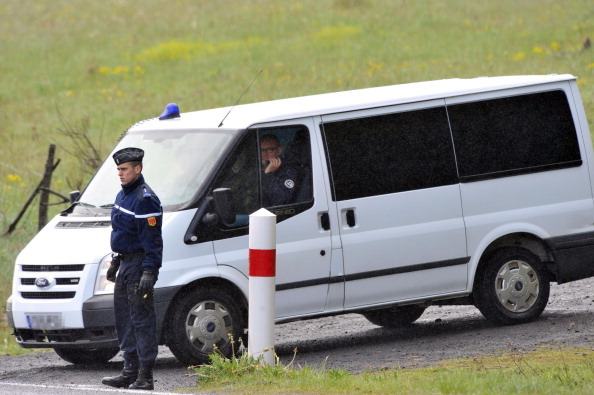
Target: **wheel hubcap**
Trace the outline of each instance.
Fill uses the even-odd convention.
[[[230,314],[224,306],[214,301],[205,301],[194,306],[190,311],[187,317],[185,330],[189,341],[194,347],[203,352],[208,353],[212,353],[216,348],[221,349],[231,341],[229,334],[233,333],[232,322]]]
[[[524,261],[520,260],[513,260],[504,264],[498,272],[495,282],[495,286],[497,297],[503,307],[512,312],[519,313],[529,310],[536,302],[539,293],[540,285],[538,277],[531,265]]]

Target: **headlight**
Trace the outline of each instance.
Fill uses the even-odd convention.
[[[111,253],[104,257],[99,266],[97,278],[95,286],[94,295],[105,294],[109,294],[114,292],[114,288],[115,284],[111,282],[106,279],[107,270],[108,270],[111,264],[112,257]]]

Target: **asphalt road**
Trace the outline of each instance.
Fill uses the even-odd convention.
[[[444,359],[468,357],[492,353],[530,351],[542,346],[563,347],[586,347],[594,349],[594,278],[572,283],[552,286],[549,304],[540,319],[529,324],[504,327],[494,325],[484,319],[476,309],[470,306],[430,307],[416,323],[406,330],[388,330],[369,323],[362,316],[353,314],[276,325],[275,349],[283,364],[292,363],[294,367],[307,366],[318,368],[323,366],[328,369],[344,369],[355,372],[391,367],[411,368],[428,365]],[[122,359],[118,356],[106,365],[76,366],[63,361],[52,350],[16,357],[0,357],[0,394],[37,394],[140,393],[144,391],[117,390],[100,384],[101,377],[117,375],[122,368]],[[161,347],[155,372],[155,390],[145,393],[166,394],[174,392],[200,394],[193,372],[178,362],[165,347]]]

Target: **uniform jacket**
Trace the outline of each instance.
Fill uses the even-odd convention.
[[[296,184],[298,175],[297,170],[283,163],[280,168],[274,172],[262,173],[262,178],[263,190],[266,206],[274,206],[292,203],[296,190]]]
[[[131,184],[122,186],[122,190],[118,194],[111,215],[112,228],[111,239],[111,245],[112,251],[123,254],[144,252],[144,258],[142,264],[143,268],[157,274],[162,263],[162,251],[163,245],[161,229],[162,225],[163,212],[160,200],[145,182],[142,173],[139,178]]]

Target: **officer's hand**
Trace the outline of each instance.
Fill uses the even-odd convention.
[[[114,255],[116,256],[113,256],[111,264],[108,270],[107,269],[106,279],[111,282],[115,283],[116,279],[116,274],[119,268],[120,264],[120,259],[119,255]]]
[[[153,292],[155,281],[156,283],[156,278],[155,274],[149,271],[145,270],[142,275],[139,283],[138,290],[138,295],[144,298],[148,297]]]
[[[282,163],[280,157],[278,158],[271,158],[270,157],[268,166],[266,167],[264,172],[267,173],[273,172],[277,171],[280,167]]]

